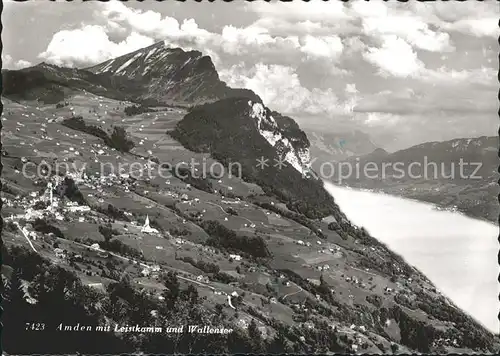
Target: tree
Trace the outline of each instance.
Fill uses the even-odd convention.
[[[113,229],[109,226],[101,226],[103,225],[99,226],[99,231],[103,236],[105,240],[105,241],[107,245],[112,238],[113,236]]]
[[[224,306],[221,304],[217,303],[215,306],[215,315],[219,316],[217,317],[222,317],[224,312]]]
[[[123,127],[115,126],[111,135],[107,141],[107,145],[111,147],[116,149],[121,152],[128,152],[136,145],[132,141],[128,139],[126,131]]]
[[[4,300],[9,303],[13,304],[18,303],[24,303],[24,293],[22,289],[22,285],[20,275],[20,271],[16,269],[12,273],[11,279],[8,281],[5,292]]]
[[[248,327],[248,335],[250,339],[250,341],[253,347],[251,348],[256,352],[261,351],[262,347],[262,338],[260,330],[258,328],[256,323],[254,319],[253,318]]]
[[[272,340],[269,345],[269,349],[268,350],[270,354],[277,354],[290,353],[291,349],[286,338],[284,333],[280,329],[278,332]]]
[[[199,300],[199,296],[198,291],[194,286],[190,284],[187,288],[184,293],[187,298],[192,305],[198,304]]]
[[[176,275],[173,271],[169,271],[165,276],[164,274],[164,284],[167,289],[167,291],[165,291],[165,296],[167,303],[168,307],[173,309],[178,298],[180,294],[180,284]]]

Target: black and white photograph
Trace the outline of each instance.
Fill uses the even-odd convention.
[[[2,0],[1,104],[1,355],[234,354],[500,354],[499,213],[499,1],[278,1],[120,1]]]

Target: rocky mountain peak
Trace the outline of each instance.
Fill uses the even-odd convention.
[[[170,47],[162,41],[150,46],[114,59],[109,60],[87,69],[96,74],[105,74],[114,77],[125,77],[131,80],[140,82],[142,87],[141,100],[153,101],[161,103],[175,103],[185,104],[210,102],[227,97],[247,97],[253,99],[259,98],[251,91],[243,89],[231,89],[220,79],[214,64],[209,56],[205,56],[199,51],[185,51],[179,48]]]

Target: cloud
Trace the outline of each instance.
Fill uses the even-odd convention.
[[[153,39],[134,32],[131,33],[124,41],[117,43],[110,41],[105,29],[101,26],[91,25],[87,25],[81,29],[67,30],[60,31],[54,35],[46,50],[39,55],[38,57],[46,61],[57,65],[70,67],[92,65],[106,60],[110,58],[120,56],[133,51],[150,45],[154,43]]]
[[[344,47],[339,37],[333,35],[317,37],[305,35],[298,36],[273,34],[266,28],[253,25],[241,28],[230,25],[224,26],[219,33],[211,32],[199,27],[194,19],[185,19],[180,22],[173,17],[163,16],[157,12],[131,9],[121,2],[107,2],[96,5],[98,10],[94,11],[94,23],[84,25],[79,28],[62,30],[54,35],[46,50],[38,56],[51,63],[73,67],[89,66],[146,46],[158,41],[164,41],[174,47],[180,47],[186,50],[196,49],[212,56],[217,68],[223,67],[225,63],[233,64],[241,61],[241,57],[245,56],[246,60],[253,63],[259,62],[286,65],[297,65],[307,60],[316,60],[315,65],[328,67],[331,74],[345,74],[345,71],[330,64],[342,55]],[[311,22],[303,21],[305,26],[314,26]]]
[[[346,93],[353,94],[355,94],[359,92],[356,87],[355,83],[349,84],[348,82],[345,89]]]
[[[32,63],[28,61],[22,60],[15,60],[9,55],[2,54],[2,68],[16,70],[32,66]]]
[[[498,23],[498,17],[487,17],[489,18],[473,19],[464,19],[456,21],[452,23],[445,23],[441,24],[442,28],[452,31],[456,31],[467,34],[471,34],[477,37],[492,37],[497,38],[500,34]]]
[[[389,126],[387,125],[393,126],[401,122],[401,117],[398,115],[393,114],[389,113],[371,112],[366,115],[364,123],[365,124],[369,126],[376,126],[380,125],[385,126]]]
[[[454,48],[447,33],[434,31],[430,28],[428,23],[416,13],[402,9],[397,5],[391,5],[378,2],[364,2],[354,1],[351,6],[351,10],[360,18],[364,34],[375,38],[387,35],[396,35],[417,48],[433,52],[452,51]]]
[[[304,44],[300,49],[302,53],[306,53],[309,57],[318,58],[326,58],[331,60],[339,57],[342,53],[344,47],[339,37],[337,36],[329,36],[315,37],[308,35],[303,38]]]
[[[145,36],[156,38],[168,37],[171,38],[177,38],[190,35],[194,36],[203,34],[199,32],[197,26],[193,26],[192,22],[182,29],[180,24],[175,18],[166,16],[162,17],[160,13],[149,10],[148,11],[136,10],[128,7],[121,2],[115,1],[100,3],[95,13],[95,18],[103,20],[108,29],[124,29],[130,31],[134,31]]]
[[[380,69],[380,75],[392,75],[398,77],[403,77],[415,76],[423,70],[424,66],[423,62],[418,59],[417,54],[409,44],[404,40],[394,35],[384,35],[382,38],[382,45],[380,48],[368,47],[362,56],[369,62]]]
[[[495,69],[482,66],[481,68],[468,70],[461,70],[449,69],[443,66],[435,70],[431,70],[427,69],[423,71],[420,79],[426,81],[442,85],[475,84],[485,87],[497,88],[498,84],[496,76],[498,71]]]
[[[264,103],[273,109],[288,114],[306,113],[311,114],[331,113],[343,111],[343,104],[339,103],[337,97],[332,89],[322,90],[316,88],[308,89],[302,86],[298,74],[290,67],[279,65],[267,65],[260,63],[248,69],[242,64],[236,65],[226,70],[222,70],[220,74],[222,80],[226,81],[231,86],[251,89],[263,99]]]
[[[129,32],[133,31],[156,40],[166,40],[173,45],[177,45],[184,48],[197,46],[197,49],[204,51],[206,49],[216,52],[232,55],[242,55],[256,51],[281,52],[285,50],[295,50],[299,45],[297,36],[272,36],[267,29],[257,26],[251,26],[240,28],[229,25],[224,26],[221,33],[215,33],[200,28],[194,19],[184,19],[181,24],[173,17],[166,16],[162,17],[160,13],[149,11],[134,10],[119,2],[107,2],[102,5],[103,11],[96,11],[96,17],[100,17],[108,30],[124,29]]]
[[[314,2],[308,3],[296,1],[290,3],[274,2],[275,3],[257,2],[251,3],[247,5],[247,10],[255,12],[263,17],[278,18],[289,21],[297,22],[309,20],[313,22],[328,23],[336,23],[341,20],[349,20],[350,16],[346,11],[346,6],[341,2],[336,1],[332,2]]]
[[[421,13],[425,13],[429,23],[433,23],[436,26],[444,30],[452,32],[457,32],[471,36],[478,37],[490,37],[497,38],[500,34],[498,26],[499,10],[498,1],[483,1],[481,2],[462,2],[459,7],[456,4],[443,2],[432,4],[411,4]]]
[[[399,36],[417,48],[433,52],[453,51],[454,49],[450,42],[450,37],[447,33],[431,31],[428,25],[416,18],[409,16],[393,16],[388,18],[384,17],[370,18],[363,19],[363,28],[365,33],[372,35],[378,34],[381,35],[393,34]]]
[[[300,46],[298,38],[294,36],[280,37],[282,36],[271,36],[268,30],[264,28],[254,26],[250,26],[245,28],[238,28],[230,25],[224,27],[220,36],[214,35],[214,44],[217,44],[219,48],[227,54],[238,55],[247,54],[251,52],[255,53],[257,50],[261,55],[264,52],[270,53],[274,51],[277,53],[284,51],[295,51]]]

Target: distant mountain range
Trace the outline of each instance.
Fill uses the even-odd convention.
[[[381,162],[391,157],[409,161],[427,153],[447,162],[468,153],[468,159],[492,160],[494,140],[490,137],[455,143],[422,145],[407,152],[390,154],[374,146],[368,135],[358,131],[333,135],[305,133],[293,119],[269,109],[253,91],[231,88],[221,81],[210,58],[198,52],[170,48],[162,42],[86,69],[62,68],[44,63],[18,71],[2,71],[4,103],[2,139],[3,264],[2,274],[7,297],[3,301],[2,322],[6,325],[3,348],[13,354],[47,353],[57,345],[58,353],[120,353],[134,351],[152,353],[359,353],[498,353],[500,340],[441,294],[425,276],[360,227],[353,225],[323,186],[322,181],[304,172],[314,154],[339,160],[362,155]],[[192,324],[226,326],[234,331],[221,335],[145,333],[92,333],[101,340],[95,346],[88,341],[88,333],[35,332],[24,329],[34,316],[53,330],[60,324],[175,326]],[[82,174],[67,174],[62,192],[47,189],[49,178],[29,179],[20,174],[24,163],[42,161],[71,163],[88,169]],[[136,178],[129,174],[98,176],[98,163],[125,163],[146,171],[146,163],[156,168],[183,165],[185,176],[176,171],[171,177]],[[219,176],[213,171],[197,177],[190,161],[218,163],[234,174]],[[157,233],[146,234],[141,228],[146,218]],[[241,164],[242,176],[233,170],[232,162]],[[46,201],[47,193],[57,195],[56,203]],[[349,184],[371,185],[371,181],[362,179]],[[414,183],[404,180],[400,183],[408,188]],[[491,163],[483,172],[491,175]],[[470,189],[466,183],[453,185]]]
[[[497,223],[499,210],[497,197],[499,192],[498,181],[498,137],[483,137],[455,139],[443,142],[433,142],[425,143],[392,153],[388,153],[380,149],[366,155],[354,157],[343,161],[350,164],[354,173],[356,165],[361,167],[359,175],[355,173],[349,175],[348,168],[344,168],[342,180],[338,173],[333,180],[350,186],[375,190],[433,203],[443,208],[461,211],[473,217],[485,219]],[[366,172],[362,167],[368,167]]]
[[[342,161],[350,157],[361,156],[371,153],[378,148],[372,141],[369,135],[359,130],[335,132],[324,132],[312,129],[305,129],[311,145],[311,157],[316,158],[316,162],[312,164],[314,168],[318,169],[320,164],[326,162],[335,162]]]

